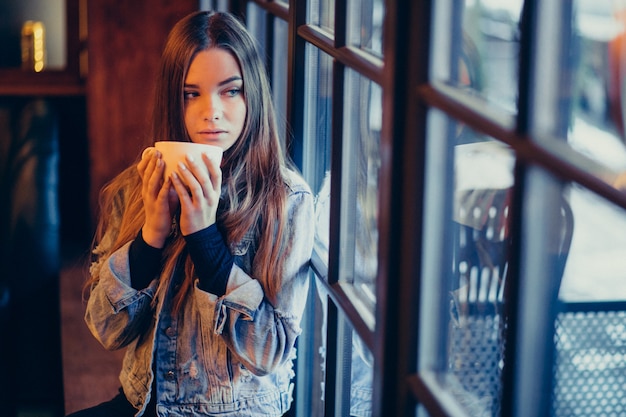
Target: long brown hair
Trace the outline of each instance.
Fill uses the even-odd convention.
[[[254,41],[240,21],[228,13],[200,11],[191,14],[179,21],[170,32],[162,55],[160,71],[157,77],[151,131],[152,141],[163,140],[190,141],[184,122],[184,106],[183,85],[190,65],[197,52],[211,48],[220,48],[229,52],[236,58],[242,72],[243,89],[247,110],[243,131],[233,146],[224,153],[222,169],[224,195],[218,215],[218,224],[224,232],[227,243],[232,245],[242,240],[246,233],[251,232],[258,243],[251,273],[262,285],[268,298],[273,301],[279,288],[283,264],[286,190],[284,173],[291,165],[285,155],[278,132],[269,83],[263,62]],[[99,246],[95,248],[96,255],[109,254],[135,238],[144,223],[145,216],[141,195],[141,183],[135,163],[115,178],[101,192],[101,215],[95,241]],[[166,244],[164,267],[158,292],[166,288],[177,261],[184,248],[184,239],[174,229]],[[188,258],[185,263],[186,276],[185,289],[181,291],[176,303],[179,307],[189,286],[194,267]],[[97,279],[97,270],[92,275],[92,285]]]

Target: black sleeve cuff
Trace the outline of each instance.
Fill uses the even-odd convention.
[[[140,290],[146,288],[150,283],[160,272],[161,264],[162,249],[152,247],[143,240],[141,229],[137,236],[130,246],[129,251],[129,261],[131,281],[131,286],[135,289]]]
[[[216,225],[216,223],[207,228],[191,234],[184,237],[186,242],[188,251],[194,264],[199,281],[199,288],[216,295],[221,296],[225,294],[228,280],[234,261],[234,257],[230,252],[223,238]]]

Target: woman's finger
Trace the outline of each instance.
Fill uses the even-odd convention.
[[[215,164],[214,161],[209,158],[207,154],[202,154],[203,161],[207,167],[212,187],[214,192],[217,196],[218,200],[221,193],[222,176],[222,172],[218,164]]]
[[[164,180],[163,176],[164,168],[164,163],[162,159],[157,157],[152,159],[154,160],[149,163],[149,174],[147,184],[147,189],[150,193],[154,195],[158,195],[163,186]],[[144,184],[146,183],[144,180]]]
[[[210,186],[210,180],[207,167],[196,161],[191,155],[187,155],[186,159],[188,171],[193,175],[195,181],[189,181],[187,184],[193,195],[199,198],[207,198],[210,191],[207,187]]]
[[[172,172],[170,177],[175,190],[182,205],[183,204],[188,204],[192,201],[186,184],[181,176],[182,174],[191,175],[187,171],[186,167],[180,167],[179,165],[179,170],[182,171],[180,175],[175,171]]]
[[[137,167],[142,177],[149,163],[153,158],[152,158],[155,153],[155,152],[159,152],[153,147],[148,147],[142,152],[141,159],[137,166]]]

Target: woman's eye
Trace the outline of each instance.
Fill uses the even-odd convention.
[[[193,91],[184,91],[184,98],[185,100],[196,97],[198,96],[197,92]]]
[[[239,88],[232,88],[227,90],[226,90],[225,94],[230,97],[233,97],[238,95],[241,91],[241,89]]]

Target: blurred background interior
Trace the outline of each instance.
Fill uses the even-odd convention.
[[[84,303],[82,292],[96,208],[96,190],[124,165],[131,162],[145,142],[144,130],[151,96],[151,82],[166,34],[175,21],[199,7],[198,1],[159,2],[147,1],[130,2],[70,0],[9,0],[0,3],[0,226],[2,267],[0,282],[0,326],[4,335],[0,339],[0,364],[6,373],[0,384],[1,416],[60,416],[109,398],[117,391],[121,352],[106,353],[90,336],[83,323]]]

